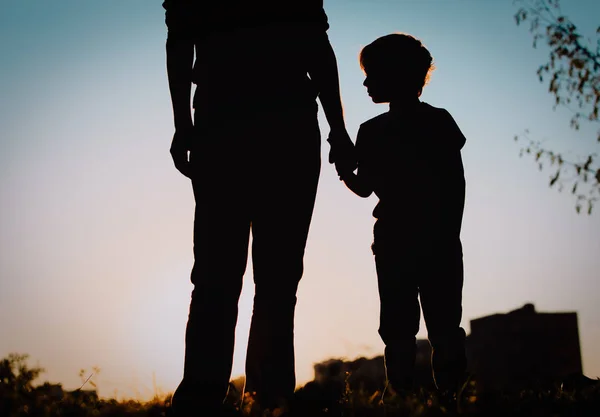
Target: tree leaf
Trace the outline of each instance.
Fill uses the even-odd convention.
[[[583,169],[586,171],[588,171],[590,166],[591,165],[593,161],[593,157],[590,155],[589,154],[588,158],[585,163]]]
[[[553,98],[553,110],[560,106],[565,107],[572,112],[572,117],[566,121],[574,131],[582,131],[585,127],[586,122],[600,122],[600,39],[595,40],[591,37],[584,37],[579,28],[562,13],[559,6],[560,0],[514,0],[521,5],[514,17],[517,25],[523,25],[526,20],[530,23],[529,27],[533,40],[533,48],[537,47],[539,41],[549,48],[549,59],[537,68],[536,74],[540,82],[546,83],[548,91]],[[519,157],[529,153],[534,157],[540,171],[547,167],[542,166],[548,161],[548,165],[557,169],[549,178],[550,188],[558,184],[559,192],[564,189],[564,174],[576,172],[576,176],[568,181],[573,181],[571,193],[577,200],[576,209],[578,213],[586,209],[590,214],[593,202],[600,200],[596,195],[600,193],[600,157],[588,155],[581,161],[568,158],[564,160],[562,155],[550,149],[546,149],[539,143],[531,141],[528,145],[520,148]],[[586,190],[590,189],[589,195],[578,186],[581,181]],[[600,130],[598,130],[595,143],[600,143]],[[514,141],[522,140],[523,136],[515,135]],[[595,31],[600,35],[600,26]],[[563,166],[567,171],[562,174]]]
[[[551,188],[556,182],[559,178],[560,174],[560,170],[558,171],[557,171],[555,176],[551,178],[550,185]]]

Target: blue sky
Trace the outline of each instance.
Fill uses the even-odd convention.
[[[98,365],[102,370],[96,379],[102,395],[146,396],[152,393],[152,374],[163,391],[173,390],[182,374],[183,336],[191,286],[193,200],[190,183],[173,168],[168,151],[173,129],[165,66],[165,25],[161,1],[4,1],[0,24],[0,214],[0,356],[14,351],[28,353],[48,370],[46,377],[72,388],[79,385],[78,370]],[[593,150],[594,125],[575,133],[569,127],[570,113],[565,109],[552,110],[553,98],[534,73],[549,55],[545,48],[532,49],[529,30],[514,24],[515,5],[510,0],[324,0],[331,26],[329,35],[337,55],[348,130],[353,137],[362,122],[388,109],[371,103],[365,92],[357,57],[361,48],[379,36],[398,31],[414,34],[431,50],[437,68],[421,99],[451,112],[468,140],[463,152],[467,183],[467,197],[462,236],[465,256],[464,325],[468,331],[470,319],[534,303],[539,311],[578,311],[585,374],[600,377],[600,308],[596,302],[600,265],[599,216],[576,216],[572,197],[547,187],[550,171],[539,172],[531,160],[519,158],[519,146],[511,138],[527,128],[551,147],[577,155]],[[344,188],[326,161],[328,146],[324,140],[322,174],[307,249],[296,317],[297,370],[299,383],[312,379],[312,363],[332,356],[380,355],[383,347],[377,334],[378,304],[374,263],[370,252],[375,196],[363,201]],[[253,291],[249,271],[241,300],[233,376],[242,374]],[[563,11],[591,35],[599,23],[600,5],[591,0],[564,1]],[[323,139],[329,128],[320,115]],[[427,337],[423,324],[419,337]]]

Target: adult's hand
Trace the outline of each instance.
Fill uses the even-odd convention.
[[[340,179],[348,174],[353,172],[357,166],[357,160],[354,145],[347,132],[345,129],[332,129],[327,140],[331,146],[329,154],[329,163],[334,163]]]
[[[189,158],[189,151],[191,151],[191,145],[194,139],[194,130],[193,125],[185,128],[176,130],[171,143],[170,151],[175,167],[180,173],[189,178],[192,178],[192,167]]]

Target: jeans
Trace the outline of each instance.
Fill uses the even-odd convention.
[[[196,117],[198,140],[191,157],[194,168],[192,183],[196,203],[194,225],[194,264],[191,275],[193,288],[186,331],[184,377],[173,398],[173,406],[179,415],[195,409],[219,409],[226,395],[232,368],[235,329],[238,315],[238,303],[247,262],[250,232],[252,236],[252,255],[255,292],[246,363],[246,392],[253,392],[261,405],[268,406],[293,395],[295,387],[294,318],[297,288],[303,273],[303,258],[316,195],[321,163],[321,141],[316,110],[298,112],[289,112],[251,118],[203,122]]]

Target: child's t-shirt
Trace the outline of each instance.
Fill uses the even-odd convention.
[[[465,197],[465,183],[463,166],[460,152],[466,141],[464,136],[448,111],[420,102],[414,110],[409,113],[387,112],[367,121],[360,126],[356,143],[358,162],[357,175],[363,179],[380,199],[373,212],[373,216],[385,223],[393,235],[401,239],[436,238],[446,242],[459,240]]]

